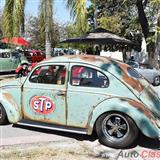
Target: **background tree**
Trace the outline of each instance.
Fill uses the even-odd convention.
[[[160,6],[159,8],[160,4],[160,0],[151,0],[151,4],[155,9],[157,14],[155,22],[156,22],[155,36],[154,40],[155,38],[155,48],[154,61],[155,59],[154,67],[159,68],[160,68],[160,61],[159,63],[158,60],[160,57]],[[159,65],[157,65],[158,63]]]
[[[2,18],[2,26],[3,36],[6,37],[12,37],[13,35],[13,17],[14,1],[12,0],[6,0],[6,3],[5,4],[3,13]]]
[[[40,25],[39,17],[35,17],[31,16],[27,19],[26,24],[26,36],[29,40],[32,45],[33,48],[40,49],[44,51],[45,49],[45,26],[43,22],[43,26],[41,23]],[[53,25],[52,23],[52,29],[51,27],[52,32],[50,33],[52,33],[51,37],[53,37],[51,43],[53,48],[59,43],[60,39],[60,35],[59,31],[60,26],[56,23],[55,24],[52,20]]]
[[[88,26],[87,20],[87,16],[86,1],[88,0],[67,0],[67,7],[70,11],[71,15],[73,18],[78,31],[79,31],[79,33],[80,35],[85,33],[88,29],[87,24]]]
[[[25,18],[24,12],[25,4],[25,0],[6,0],[6,1],[2,18],[2,24],[3,36],[5,37],[22,36],[24,35],[24,16]]]
[[[153,62],[152,61],[153,56],[155,60],[159,58],[154,57],[156,55],[155,52],[153,52],[155,44],[155,35],[153,30],[156,26],[155,22],[157,21],[157,24],[159,24],[157,20],[157,16],[159,15],[160,11],[160,1],[158,0],[150,0],[152,1],[144,0],[116,0],[118,1],[112,0],[96,0],[97,12],[97,16],[98,26],[109,30],[134,41],[137,43],[137,41],[140,47],[141,43],[143,34],[148,44],[149,58],[151,58],[149,62]],[[89,18],[93,20],[94,10],[93,12],[93,7],[90,6],[89,11]],[[158,46],[158,40],[156,40],[156,46]],[[159,37],[157,33],[156,35],[156,39]],[[157,56],[158,54],[158,49],[155,50],[157,50]],[[150,65],[155,64],[155,62],[154,62]]]
[[[25,32],[25,28],[24,26],[25,20],[24,22],[25,16],[24,12],[26,0],[14,0],[14,4],[13,15],[13,23],[14,21],[13,26],[13,36],[19,37],[17,36],[23,37]]]
[[[2,21],[0,21],[0,39],[1,39],[3,35],[2,30]],[[0,9],[0,19],[2,19],[2,11]]]
[[[52,49],[51,45],[52,47],[51,41],[52,43],[52,38],[51,34],[52,35],[53,19],[53,0],[41,0],[39,16],[39,24],[40,36],[42,40],[42,37],[45,37],[45,49],[46,56],[47,58],[51,56]],[[44,35],[45,33],[45,36]]]

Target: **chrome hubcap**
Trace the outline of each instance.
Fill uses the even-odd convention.
[[[155,85],[159,85],[160,83],[160,77],[155,77],[155,81],[154,79]]]
[[[114,139],[116,139],[125,138],[123,137],[127,136],[129,130],[129,126],[127,120],[122,116],[118,114],[110,114],[112,115],[108,115],[104,120],[102,126],[103,124],[102,128],[104,133],[109,136],[113,138]]]

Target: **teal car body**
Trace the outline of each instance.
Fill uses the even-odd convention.
[[[160,99],[153,89],[151,85],[132,68],[128,65],[108,58],[97,56],[81,55],[79,56],[73,55],[71,56],[67,56],[55,57],[41,62],[32,70],[28,76],[7,82],[4,81],[0,82],[0,103],[5,111],[7,119],[11,123],[16,123],[30,126],[39,127],[85,134],[91,135],[96,128],[100,132],[101,122],[108,125],[102,125],[102,132],[107,135],[104,140],[99,134],[100,139],[105,141],[107,136],[110,135],[108,142],[104,143],[106,145],[117,148],[122,148],[128,146],[131,142],[126,142],[126,144],[119,144],[121,139],[125,141],[126,135],[121,135],[124,133],[128,135],[131,129],[130,122],[140,131],[145,135],[152,138],[160,138]],[[106,132],[108,126],[112,127]],[[55,71],[51,74],[51,69]],[[114,123],[110,123],[113,119]],[[118,128],[118,123],[120,127]],[[128,138],[133,138],[134,136]]]
[[[26,58],[20,53],[16,51],[12,51],[11,49],[0,49],[0,72],[10,72],[15,71],[18,66],[22,61],[26,61]]]

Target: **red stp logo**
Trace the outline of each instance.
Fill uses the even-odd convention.
[[[54,111],[55,109],[55,105],[50,98],[43,96],[36,96],[31,99],[31,103],[29,104],[31,104],[31,108],[36,112],[41,114],[45,114],[45,115],[50,113]]]

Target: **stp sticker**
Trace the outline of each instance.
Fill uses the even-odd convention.
[[[53,101],[49,98],[45,96],[36,96],[32,97],[32,98],[30,102],[31,107],[36,113],[43,114],[45,115],[50,113],[54,111],[55,110],[55,106],[54,102],[51,102]]]

